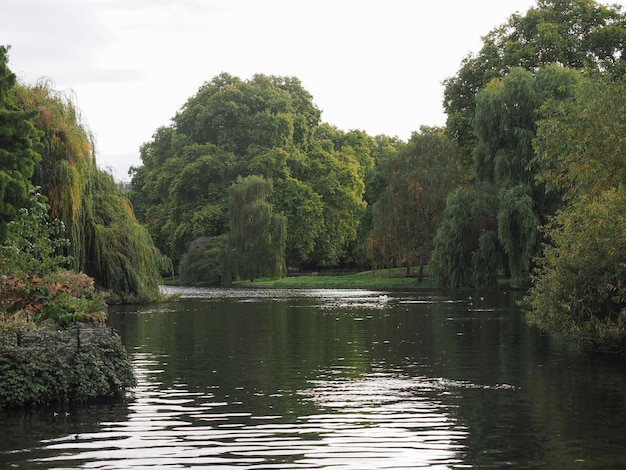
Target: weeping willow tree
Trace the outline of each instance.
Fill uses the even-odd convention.
[[[533,144],[542,106],[549,102],[563,102],[571,98],[578,73],[556,66],[548,66],[533,73],[515,67],[502,79],[494,79],[476,96],[475,131],[477,142],[473,152],[474,164],[475,191],[484,194],[485,198],[496,198],[488,213],[474,211],[473,206],[477,198],[451,198],[450,203],[471,204],[462,211],[472,219],[460,225],[453,220],[444,221],[436,239],[437,269],[448,270],[437,274],[438,278],[444,280],[462,279],[465,287],[490,287],[497,275],[506,275],[513,285],[520,285],[530,279],[532,260],[540,253],[541,235],[540,227],[555,208],[555,200],[547,194],[542,184],[536,181],[536,155]],[[460,268],[442,259],[453,259],[460,246],[472,251],[464,254],[464,258],[473,258],[472,268],[474,272],[469,275],[458,276],[451,271]],[[495,232],[476,231],[467,233],[473,240],[466,240],[461,232],[466,225],[482,226],[480,219],[486,216],[497,222]],[[456,210],[451,210],[443,217],[456,217]],[[463,240],[459,244],[453,240]]]
[[[83,262],[86,272],[95,278],[100,285],[110,290],[118,301],[129,302],[154,300],[160,297],[161,272],[171,269],[168,262],[155,247],[146,228],[137,222],[128,199],[119,193],[111,175],[102,171],[95,171],[92,181],[92,193],[84,200],[85,224],[85,245],[86,257]]]
[[[73,270],[84,270],[84,262],[86,258],[84,201],[92,190],[90,183],[97,171],[94,139],[82,122],[80,114],[68,96],[53,90],[51,82],[40,80],[34,87],[21,87],[20,94],[23,107],[27,109],[36,109],[38,114],[35,120],[36,127],[43,132],[40,151],[42,158],[34,173],[32,180],[35,185],[42,188],[42,192],[47,196],[50,206],[50,218],[62,220],[66,227],[66,234],[72,243],[69,249],[73,262]]]
[[[128,200],[119,193],[112,176],[97,167],[94,138],[82,120],[79,112],[69,96],[53,90],[50,81],[41,81],[32,87],[20,87],[19,93],[21,105],[24,109],[36,109],[38,114],[34,121],[36,128],[43,132],[41,154],[42,158],[34,173],[32,180],[35,185],[41,187],[50,204],[50,217],[64,222],[70,245],[69,251],[74,271],[82,271],[93,277],[99,286],[112,292],[114,301],[143,301],[159,298],[160,273],[165,261],[156,249],[145,228],[138,223]]]
[[[285,273],[285,257],[286,219],[283,214],[274,214],[272,205],[268,200],[272,192],[272,184],[270,180],[258,175],[254,175],[244,178],[239,177],[230,190],[230,232],[228,236],[227,246],[226,263],[232,277],[253,280],[259,277],[283,277]]]

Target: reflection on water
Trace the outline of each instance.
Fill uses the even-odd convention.
[[[258,415],[240,410],[231,403],[218,400],[213,393],[190,393],[182,383],[168,388],[159,380],[165,359],[138,352],[135,356],[135,365],[140,384],[128,406],[129,413],[125,421],[101,423],[99,432],[73,434],[42,441],[41,450],[55,455],[38,458],[31,463],[59,468],[139,469],[146,468],[202,468],[215,465],[234,465],[249,468],[369,468],[447,468],[462,464],[457,454],[466,431],[456,425],[441,402],[428,397],[430,392],[440,392],[468,385],[447,383],[444,379],[434,380],[394,376],[384,372],[375,373],[358,380],[343,379],[341,370],[321,371],[319,380],[310,381],[310,387],[296,392],[304,400],[315,404],[318,412],[302,416],[298,416],[298,410],[289,410],[290,420],[279,414]],[[283,394],[276,394],[271,398],[280,399]]]
[[[626,416],[626,376],[623,365],[564,347],[551,341],[525,326],[511,294],[493,293],[469,299],[467,295],[445,295],[435,292],[382,292],[359,290],[285,290],[183,289],[181,300],[157,306],[112,308],[110,319],[133,358],[139,384],[126,401],[6,412],[0,415],[0,468],[52,468],[129,469],[237,467],[267,469],[327,468],[331,469],[504,468],[614,468],[625,460],[626,438],[620,430]]]

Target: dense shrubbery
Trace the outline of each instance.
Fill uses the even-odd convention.
[[[40,330],[25,332],[0,332],[0,408],[6,407],[42,404],[58,401],[85,401],[91,399],[113,396],[136,384],[131,366],[118,335],[108,328],[87,329],[81,333],[79,325],[62,331]]]

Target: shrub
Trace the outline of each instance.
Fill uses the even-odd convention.
[[[117,395],[137,384],[132,369],[124,348],[118,335],[108,328],[87,329],[88,334],[84,336],[85,330],[78,326],[62,331],[43,330],[24,332],[5,332],[0,335],[0,408],[14,406],[35,405],[63,401],[81,401]]]

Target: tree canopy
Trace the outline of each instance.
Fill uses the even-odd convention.
[[[443,129],[422,127],[421,131],[413,134],[407,145],[402,148],[397,156],[391,158],[388,162],[385,187],[373,207],[373,222],[367,245],[369,255],[375,265],[385,267],[406,266],[408,271],[413,266],[420,266],[420,276],[431,255],[434,236],[444,209],[446,198],[449,192],[460,184],[462,180],[456,143],[446,137]]]
[[[626,157],[623,143],[626,130],[626,91],[624,83],[613,83],[605,79],[585,79],[576,87],[575,99],[565,102],[551,103],[544,108],[545,118],[539,122],[537,143],[538,164],[542,170],[537,177],[552,192],[559,192],[566,202],[549,221],[545,228],[546,242],[533,287],[526,298],[531,322],[547,330],[557,332],[604,349],[623,351],[626,347],[626,276],[625,265],[626,219],[623,214],[626,203]]]
[[[350,245],[356,238],[359,221],[365,205],[363,200],[365,171],[372,166],[371,150],[374,146],[372,138],[359,131],[344,132],[320,122],[320,113],[309,94],[295,78],[256,75],[247,81],[223,73],[199,88],[174,117],[172,126],[159,128],[141,150],[142,166],[134,168],[131,197],[139,219],[145,222],[158,247],[179,263],[193,240],[226,234],[233,229],[229,189],[241,177],[258,176],[272,181],[273,190],[267,200],[275,214],[283,214],[286,219],[285,259],[290,266],[317,265],[334,265],[346,257]]]
[[[476,104],[475,97],[494,78],[502,78],[517,66],[533,73],[545,65],[556,64],[565,67],[589,72],[598,71],[619,79],[626,70],[626,57],[622,54],[626,47],[626,18],[618,5],[606,6],[593,0],[538,0],[536,7],[532,7],[524,14],[512,14],[504,24],[491,30],[483,39],[482,49],[476,54],[470,54],[464,58],[457,73],[445,81],[444,106],[447,116],[447,131],[458,139],[460,146],[466,150],[467,164],[475,142],[474,123]]]

